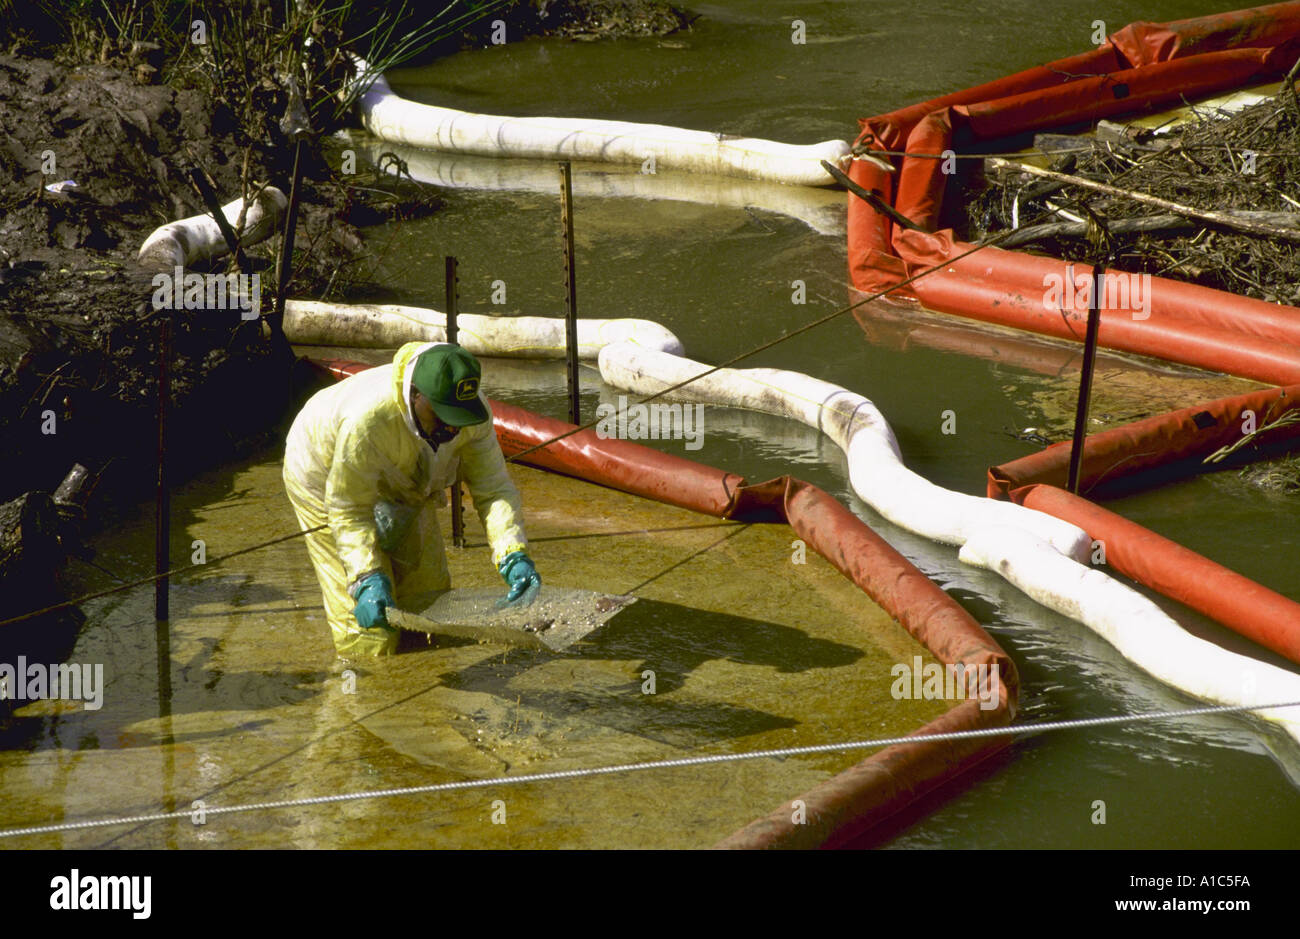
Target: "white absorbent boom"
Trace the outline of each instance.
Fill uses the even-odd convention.
[[[395,94],[382,75],[376,75],[358,100],[364,128],[383,140],[436,150],[488,156],[572,160],[631,164],[696,173],[748,178],[794,185],[825,186],[836,184],[819,161],[838,163],[849,157],[850,147],[846,141],[832,140],[810,145],[792,145],[767,140],[650,124],[553,117],[510,117],[478,114],[413,102]],[[358,58],[358,72],[364,76],[368,67]]]

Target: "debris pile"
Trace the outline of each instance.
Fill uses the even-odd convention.
[[[1038,134],[1034,146],[1056,158],[1052,169],[1131,192],[1155,196],[1174,204],[1250,223],[1273,234],[1249,233],[1145,204],[1120,194],[1104,194],[1078,186],[1001,169],[986,173],[987,188],[967,199],[971,238],[1000,234],[1014,227],[1023,229],[999,242],[1000,246],[1042,251],[1068,260],[1092,262],[1115,250],[1114,268],[1182,280],[1272,302],[1300,306],[1300,101],[1284,86],[1281,93],[1232,114],[1194,109],[1196,119],[1174,127],[1142,130],[1101,122],[1094,137]]]

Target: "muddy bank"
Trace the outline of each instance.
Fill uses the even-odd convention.
[[[154,272],[136,265],[136,253],[149,232],[163,223],[204,211],[186,175],[191,167],[200,166],[225,200],[238,193],[246,152],[251,175],[290,188],[284,163],[238,147],[235,130],[199,91],[143,83],[126,65],[66,65],[0,54],[0,329],[0,505],[30,490],[52,491],[75,462],[89,467],[94,477],[87,528],[102,527],[149,495],[156,475],[159,349],[162,322],[170,323],[168,463],[174,481],[270,440],[303,391],[289,346],[256,320],[246,320],[239,309],[154,310]],[[352,219],[391,218],[379,200],[359,200],[324,172],[304,185],[293,288],[314,293],[361,275],[365,254]],[[21,581],[17,593],[0,588],[0,619],[46,604],[57,591],[48,573],[35,590],[17,568],[0,580]],[[247,273],[260,277],[263,310],[272,308],[277,238],[248,249]],[[221,273],[227,268],[221,261],[191,270]]]
[[[172,320],[171,405],[177,414],[172,452],[182,474],[253,444],[283,416],[289,395],[291,354],[261,323],[242,319],[239,310],[153,310],[155,271],[140,268],[135,260],[140,244],[157,225],[206,211],[187,174],[199,166],[223,200],[238,196],[247,159],[250,177],[290,189],[291,154],[240,145],[238,128],[201,91],[142,83],[126,65],[70,65],[0,54],[0,314],[0,426],[7,442],[0,502],[30,488],[53,488],[74,459],[98,467],[112,460],[115,484],[99,489],[133,491],[132,480],[154,459],[159,326],[163,318]],[[361,174],[343,181],[328,168],[328,147],[307,148],[291,290],[311,295],[347,289],[369,277],[359,225],[433,207],[427,194],[366,193],[373,182]],[[278,238],[247,249],[249,274],[259,274],[265,311],[272,306]],[[222,273],[231,268],[222,260],[193,270]]]
[[[208,211],[192,177],[197,171],[224,203],[262,181],[290,192],[294,150],[281,123],[290,98],[273,62],[249,54],[252,102],[246,106],[213,76],[214,52],[159,34],[160,43],[111,38],[108,23],[59,24],[36,8],[18,16],[9,49],[0,55],[0,426],[7,446],[0,458],[0,506],[30,491],[52,491],[76,462],[90,468],[93,494],[88,529],[102,526],[150,495],[156,477],[161,330],[167,322],[168,464],[173,482],[276,439],[313,382],[276,329],[235,309],[158,309],[156,271],[139,266],[135,254],[149,233],[162,224]],[[347,116],[320,106],[333,66],[343,59],[339,36],[313,29],[318,55],[307,105],[315,133],[304,147],[296,246],[289,293],[300,296],[385,300],[361,227],[434,211],[439,201],[429,187],[340,170],[338,143],[327,135]],[[508,41],[536,35],[603,37],[664,34],[684,26],[688,18],[660,2],[523,2],[502,11]],[[262,311],[273,309],[279,237],[245,249],[241,267],[226,258],[193,265],[193,273],[257,275]],[[434,53],[491,41],[494,22],[488,18],[432,47]],[[0,619],[32,608],[0,593]]]
[[[696,17],[666,3],[655,0],[531,0],[512,5],[509,15],[515,24],[528,35],[552,35],[584,40],[611,38],[663,36],[689,26]]]
[[[0,213],[0,423],[6,440],[0,500],[31,488],[52,488],[74,460],[99,468],[112,458],[126,465],[153,454],[159,317],[152,308],[152,272],[137,268],[134,254],[149,231],[168,220],[202,211],[185,177],[186,162],[202,164],[224,193],[237,189],[239,171],[229,160],[235,149],[198,92],[138,84],[125,70],[110,66],[65,67],[46,61],[0,56],[0,163]],[[223,443],[257,432],[283,403],[249,391],[283,385],[287,353],[265,339],[258,324],[221,311],[173,312],[172,404],[178,414],[177,459],[202,462]],[[123,483],[139,468],[123,465],[117,474]],[[252,266],[265,270],[268,258],[256,255]],[[186,424],[203,427],[202,434],[187,435]]]
[[[97,468],[111,462],[122,486],[153,461],[159,317],[151,307],[153,271],[140,271],[134,257],[145,236],[160,224],[207,211],[188,174],[198,167],[223,201],[240,196],[244,180],[267,181],[289,192],[293,153],[272,118],[283,113],[287,98],[272,76],[264,76],[259,127],[178,65],[194,62],[194,50],[110,39],[107,24],[60,25],[38,10],[17,15],[11,50],[0,59],[0,422],[10,447],[4,456],[0,503],[32,488],[53,489],[75,459]],[[288,401],[288,348],[264,327],[222,310],[173,312],[173,354],[169,366],[178,435],[173,448],[182,464],[206,465],[266,432],[282,417]],[[291,292],[297,296],[379,297],[359,226],[432,211],[438,201],[428,188],[412,185],[393,191],[393,182],[337,173],[337,143],[322,137],[304,148],[304,171]],[[431,48],[447,52],[491,38],[495,18],[505,21],[507,41],[535,35],[624,36],[662,34],[686,25],[688,16],[656,0],[526,0],[476,22]],[[248,272],[261,275],[265,310],[272,306],[278,238],[248,250]],[[227,272],[225,261],[199,271]],[[313,112],[316,131],[330,130]],[[154,83],[166,76],[175,86]]]
[[[435,42],[429,51],[429,56],[449,54],[459,50],[540,37],[554,37],[585,41],[609,39],[664,36],[688,27],[700,17],[661,0],[515,0]]]

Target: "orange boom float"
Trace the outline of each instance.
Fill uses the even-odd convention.
[[[592,428],[547,444],[574,426],[492,399],[495,430],[507,458],[544,443],[521,459],[522,463],[715,517],[750,522],[783,523],[879,604],[945,665],[960,665],[970,674],[997,668],[999,688],[992,707],[970,696],[909,737],[1010,725],[1017,711],[1018,677],[1012,660],[969,613],[838,501],[814,485],[786,476],[750,486],[741,476],[627,441],[600,438]],[[983,740],[906,744],[887,747],[805,793],[792,796],[806,805],[806,823],[794,824],[789,802],[723,840],[721,848],[867,847],[880,837],[883,822],[1009,744],[1011,736]],[[318,359],[312,363],[338,380],[369,367],[363,363]]]
[[[936,231],[946,179],[938,156],[966,146],[1044,129],[1139,113],[1286,75],[1300,55],[1300,3],[1292,2],[1165,23],[1132,23],[1094,50],[863,121],[855,147],[892,160],[896,174],[866,160],[854,162],[849,174],[854,183],[881,196],[917,227],[908,229],[853,195],[848,205],[848,250],[851,279],[858,290],[918,301],[931,310],[1082,342],[1086,323],[1088,290],[1092,267],[990,246],[976,251],[948,230]],[[1079,491],[1100,496],[1198,471],[1206,456],[1242,438],[1247,413],[1262,427],[1295,408],[1300,384],[1300,310],[1158,277],[1147,277],[1130,291],[1111,273],[1099,301],[1099,346],[1218,371],[1283,386],[1191,407],[1090,436],[1084,443]],[[1052,487],[1065,485],[1070,445],[1059,444],[989,470],[988,496],[1010,499],[1075,523],[1106,544],[1108,562],[1134,580],[1211,616],[1223,624],[1300,663],[1300,605],[1107,511]],[[1260,435],[1259,442],[1274,450],[1294,445],[1300,426],[1283,424]],[[932,266],[939,269],[898,290],[889,289]],[[861,310],[858,319],[871,334],[874,314]]]

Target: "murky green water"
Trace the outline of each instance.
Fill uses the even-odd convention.
[[[407,633],[404,653],[386,660],[337,661],[329,639],[316,582],[301,541],[293,540],[219,564],[219,556],[294,530],[295,520],[281,485],[279,453],[269,453],[232,469],[215,470],[176,493],[172,557],[182,565],[201,540],[210,562],[173,582],[167,637],[161,641],[151,616],[152,589],[144,588],[86,605],[89,619],[69,660],[103,665],[102,708],[46,699],[22,706],[6,724],[4,828],[276,801],[904,734],[946,711],[950,702],[893,700],[891,666],[931,656],[819,556],[793,565],[787,526],[731,524],[523,467],[513,471],[526,507],[531,554],[549,585],[635,595],[639,600],[561,654]],[[16,838],[5,846],[240,847],[706,847],[864,757],[856,752],[359,801],[129,826]],[[99,564],[126,577],[150,567],[152,530],[148,515],[99,539]],[[454,583],[503,593],[476,517],[470,514],[466,547],[448,552]],[[104,586],[100,572],[82,567],[71,578],[76,592]]]
[[[145,594],[95,605],[75,659],[114,662],[131,711],[34,716],[36,751],[4,754],[5,790],[31,794],[5,824],[156,809],[159,802],[225,804],[492,774],[562,758],[580,765],[609,749],[646,759],[697,746],[751,748],[804,740],[784,718],[829,707],[827,675],[860,681],[881,650],[844,631],[851,618],[834,576],[810,585],[819,601],[783,596],[791,585],[736,556],[703,587],[656,601],[696,609],[714,592],[734,627],[758,625],[757,645],[713,649],[697,621],[668,616],[609,638],[619,647],[605,660],[535,663],[462,645],[421,652],[358,673],[358,696],[344,696],[302,547],[290,544],[175,589],[186,620],[172,629],[171,704],[160,712],[154,630]],[[644,120],[801,142],[851,136],[857,119],[1084,49],[1097,18],[1109,26],[1212,12],[1214,3],[988,3],[922,7],[901,3],[767,3],[733,0],[696,7],[706,17],[687,35],[615,44],[536,41],[475,52],[390,77],[403,94],[478,111]],[[1300,839],[1300,753],[1248,718],[1227,717],[1047,735],[1016,745],[1013,758],[893,841],[903,847],[1297,847]],[[579,311],[584,316],[646,316],[667,324],[695,358],[715,363],[842,304],[847,295],[843,235],[756,208],[586,196],[576,202]],[[701,844],[743,822],[731,793],[755,794],[764,811],[845,763],[790,763],[775,770],[741,766],[602,788],[594,780],[557,787],[544,803],[497,791],[241,817],[201,826],[170,823],[40,844]],[[982,359],[947,351],[971,336],[906,325],[882,337],[846,317],[743,363],[801,370],[870,396],[891,421],[910,467],[950,488],[982,494],[986,467],[1034,450],[1009,432],[1059,422],[1059,398],[1074,380],[1069,355],[991,345]],[[810,430],[773,417],[708,408],[703,449],[685,455],[759,479],[792,471],[838,495],[968,607],[1018,661],[1025,719],[1061,719],[1190,706],[1195,703],[1145,676],[1089,631],[1034,604],[995,576],[959,565],[953,552],[885,524],[849,492],[842,453]],[[542,192],[448,190],[435,217],[390,227],[379,277],[401,302],[442,307],[441,255],[459,256],[462,311],[555,314],[562,302],[557,199]],[[1300,508],[1220,474],[1119,501],[1115,509],[1299,600]],[[180,521],[210,531],[213,554],[293,528],[271,459],[215,474],[177,502]],[[673,712],[657,725],[632,710],[641,666],[659,653],[642,640],[658,624],[673,648],[697,649],[666,669],[687,678],[662,699]],[[559,416],[563,411],[559,366],[495,362],[490,371],[500,397]],[[548,571],[616,569],[593,540],[542,543]],[[112,542],[114,570],[142,573],[151,567],[147,523]],[[1178,398],[1166,378],[1150,401],[1126,391],[1105,406],[1122,418]],[[584,369],[584,412],[618,394]],[[892,701],[860,726],[906,724]],[[505,798],[512,823],[491,825],[492,799]],[[1168,604],[1175,616],[1213,636],[1223,632]],[[807,45],[789,43],[791,19],[806,21]],[[944,409],[957,411],[957,435],[939,433]],[[808,304],[791,304],[793,280],[806,282]],[[1091,824],[1095,800],[1107,803],[1106,825]],[[1208,390],[1201,381],[1183,386],[1189,402]],[[709,527],[698,531],[700,548],[721,537]],[[547,700],[570,680],[572,701]],[[795,603],[801,618],[787,623],[778,611]],[[838,737],[841,723],[827,721],[816,733]],[[494,281],[505,282],[505,303],[493,304]],[[753,528],[724,545],[739,552]],[[822,609],[815,632],[803,616]],[[385,704],[367,711],[367,693]]]
[[[1113,29],[1136,19],[1155,21],[1222,10],[1214,3],[979,3],[922,7],[900,3],[796,3],[781,7],[738,0],[697,8],[707,16],[690,35],[618,45],[534,42],[473,53],[394,77],[400,92],[422,100],[492,113],[549,114],[644,120],[806,143],[851,134],[857,119],[1086,49],[1095,19]],[[1015,760],[898,838],[899,846],[1276,847],[1300,845],[1300,803],[1294,746],[1245,719],[1220,718],[1111,730],[1062,733],[1021,744]],[[756,208],[705,208],[667,202],[579,198],[576,211],[579,310],[586,316],[649,316],[673,328],[692,357],[715,363],[841,304],[847,295],[844,238]],[[982,494],[986,468],[1035,449],[1008,432],[1060,422],[1059,399],[1077,380],[1077,358],[990,352],[991,359],[941,351],[960,341],[942,333],[874,343],[847,317],[742,363],[799,369],[871,396],[891,421],[910,466],[944,486]],[[844,498],[975,613],[1013,654],[1024,672],[1026,719],[1056,719],[1189,706],[1194,702],[1145,676],[1085,628],[1044,610],[992,575],[958,564],[954,552],[892,529],[848,492],[842,454],[809,431],[777,419],[711,409],[705,447],[696,458],[757,478],[794,471]],[[443,214],[399,228],[384,268],[407,300],[442,307],[439,255],[453,252],[461,261],[462,310],[552,314],[562,306],[557,199],[544,194],[447,191]],[[1300,510],[1296,500],[1264,495],[1221,473],[1120,501],[1115,509],[1299,600]],[[1241,384],[1164,381],[1148,396],[1127,390],[1096,410],[1120,418],[1241,390]],[[1165,606],[1185,623],[1231,644],[1233,638],[1172,603]],[[521,401],[562,414],[561,397],[537,392]],[[801,48],[788,41],[794,17],[806,22],[810,42]],[[958,434],[940,434],[941,412],[951,407],[958,414]],[[791,305],[792,280],[807,283],[808,305]],[[1107,824],[1091,824],[1092,802],[1107,802]],[[495,279],[507,282],[507,303],[490,302]]]

